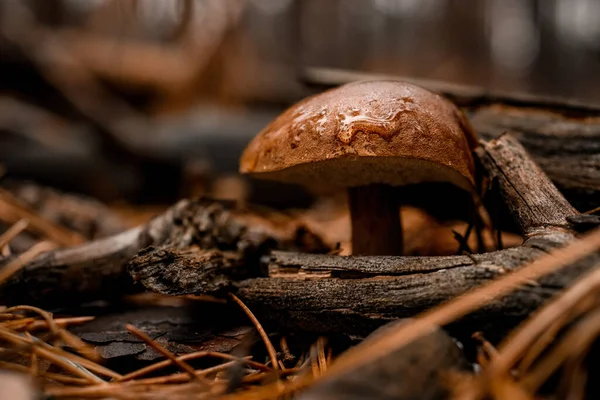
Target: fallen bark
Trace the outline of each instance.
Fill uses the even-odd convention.
[[[310,256],[275,252],[269,259],[270,277],[247,280],[240,283],[237,295],[264,321],[274,321],[289,328],[322,333],[346,333],[352,335],[363,335],[393,319],[411,317],[425,310],[462,294],[545,254],[547,249],[562,244],[566,238],[562,234],[531,239],[522,247],[468,257],[463,256],[428,258],[388,258],[384,259],[324,256]],[[574,265],[565,271],[536,282],[492,304],[468,319],[461,321],[460,331],[464,334],[475,330],[492,328],[496,331],[486,335],[493,338],[526,317],[548,299],[560,292],[598,260],[597,256]]]
[[[126,325],[130,324],[138,328],[172,352],[177,354],[188,353],[201,350],[215,352],[231,352],[251,331],[243,315],[235,313],[236,309],[223,304],[196,302],[173,306],[152,306],[134,307],[123,305],[82,325],[73,327],[69,330],[94,346],[105,361],[116,359],[112,366],[117,372],[126,373],[127,364],[132,362],[131,358],[148,361],[162,358],[161,354],[126,329]],[[226,312],[229,318],[218,318]],[[98,310],[105,313],[107,310]]]

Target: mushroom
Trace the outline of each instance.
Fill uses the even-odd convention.
[[[475,187],[474,162],[471,151],[477,144],[477,138],[463,114],[449,101],[438,95],[406,82],[385,80],[353,82],[307,98],[290,107],[267,126],[249,143],[240,160],[240,172],[259,178],[310,186],[325,185],[331,188],[347,188],[352,225],[352,254],[373,255],[402,255],[402,229],[394,187],[425,182],[447,182],[472,192]]]

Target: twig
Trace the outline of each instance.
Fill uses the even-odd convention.
[[[29,372],[31,376],[37,376],[38,374],[39,368],[39,364],[37,355],[34,351],[30,355],[30,367]],[[30,333],[29,332],[25,332],[26,337],[30,340],[33,341],[33,339]]]
[[[600,311],[596,311],[577,324],[574,328],[569,331],[556,347],[555,347],[537,364],[536,368],[523,379],[523,386],[533,392],[543,384],[550,376],[567,358],[581,354],[590,346],[597,337],[600,332]]]
[[[55,322],[51,313],[34,306],[20,305],[22,306],[16,306],[8,308],[4,311],[10,313],[16,311],[22,311],[20,310],[30,311],[36,313],[44,319],[47,324],[49,329],[52,334],[52,338],[56,341],[60,337],[60,332],[59,328]],[[57,343],[53,343],[56,345]]]
[[[29,223],[26,219],[20,219],[15,223],[7,230],[0,236],[0,249],[4,248],[8,244],[17,236],[22,232],[28,227]]]
[[[283,355],[284,361],[289,361],[295,359],[294,354],[293,356],[291,352],[288,345],[286,336],[282,336],[280,340],[280,347],[282,351]]]
[[[547,305],[536,313],[536,315],[523,324],[503,341],[499,347],[499,354],[490,366],[490,374],[506,374],[521,354],[530,346],[534,339],[544,332],[555,320],[565,313],[567,313],[581,301],[585,297],[594,290],[600,286],[600,271],[596,269],[579,279],[577,283],[569,290],[565,292],[557,299]],[[600,237],[600,229],[594,231],[595,235]],[[576,242],[567,247],[576,246]],[[593,235],[586,238],[588,239],[593,238]],[[577,243],[581,244],[582,240]],[[599,263],[596,268],[600,267]]]
[[[61,246],[73,246],[85,242],[85,239],[78,233],[71,231],[48,220],[41,217],[36,213],[17,199],[7,190],[0,188],[0,218],[10,222],[15,222],[21,219],[25,219],[29,221],[31,229],[43,235],[48,239],[56,243]]]
[[[478,360],[480,364],[484,367],[493,359],[497,356],[497,350],[489,341],[485,339],[482,332],[476,332],[471,337],[475,339],[480,342],[481,346],[480,348],[485,358],[484,360]]]
[[[263,364],[255,362],[245,358],[241,359],[232,355],[224,353],[204,351],[197,352],[186,354],[176,358],[182,361],[206,357],[212,357],[244,363],[255,368],[265,371],[269,371],[272,369]],[[123,382],[135,379],[173,364],[173,360],[167,359],[169,360],[163,360],[151,365],[132,372],[114,381],[118,382]],[[196,371],[197,374],[204,371]]]
[[[271,362],[273,366],[273,369],[277,370],[279,368],[277,358],[277,353],[268,336],[264,330],[262,326],[258,320],[251,311],[238,297],[231,293],[230,292],[230,297],[238,304],[251,320],[264,342],[267,350],[271,359]]]
[[[89,371],[115,379],[120,378],[121,375],[92,361],[77,355],[67,352],[62,349],[52,346],[34,337],[32,342],[23,336],[9,331],[4,328],[0,327],[0,334],[7,340],[19,345],[29,346],[40,355],[42,356],[50,354],[54,358],[58,357],[60,359],[69,361],[70,365],[76,366],[82,371],[86,368],[86,374],[96,376],[88,372]]]
[[[90,383],[87,379],[73,377],[60,374],[38,370],[38,376],[66,384],[85,385]],[[23,365],[2,361],[0,361],[0,368],[10,370],[26,373],[30,372],[29,368]]]
[[[157,351],[172,361],[176,365],[189,374],[192,380],[196,380],[205,383],[201,378],[196,375],[196,370],[184,361],[178,358],[173,354],[155,341],[146,334],[135,327],[133,325],[127,324],[126,329],[149,345]]]
[[[600,207],[595,207],[597,208],[594,208],[590,210],[584,212],[581,214],[587,214],[585,215],[593,214],[599,211],[600,211]]]
[[[49,251],[55,248],[55,245],[49,242],[39,242],[13,260],[0,270],[0,285],[2,284],[15,273],[20,269],[36,258],[40,254],[44,252]]]
[[[311,346],[310,353],[310,363],[312,375],[313,377],[317,377],[321,376],[321,371],[319,367],[319,363],[318,354],[316,343]]]
[[[582,315],[587,312],[594,306],[593,302],[594,296],[589,295],[581,299],[578,304],[574,305],[568,312],[564,312],[555,319],[539,336],[527,349],[527,351],[518,364],[518,376],[523,376],[528,369],[533,365],[536,360],[547,348],[553,341],[561,329],[567,325],[571,321],[575,320]]]
[[[18,346],[25,346],[30,348],[33,353],[48,360],[66,370],[92,383],[104,382],[104,381],[79,366],[67,357],[58,354],[49,350],[43,346],[43,342],[37,340],[31,336],[29,338],[15,334],[5,329],[0,327],[0,337]]]
[[[466,230],[464,235],[462,235],[458,232],[453,229],[452,230],[453,235],[455,240],[459,243],[459,249],[457,254],[474,254],[468,243],[468,239],[471,233],[472,229],[474,225],[473,221],[471,221],[468,226]]]
[[[42,329],[48,329],[49,325],[46,321],[36,320],[26,319],[28,320],[20,320],[10,321],[3,324],[4,326],[17,331],[22,330],[26,331],[31,332]],[[89,316],[79,317],[57,318],[53,319],[54,323],[60,328],[63,328],[70,325],[82,324],[93,320],[97,317]]]
[[[317,354],[320,373],[320,375],[321,375],[326,372],[327,368],[327,358],[325,352],[325,350],[326,338],[322,337],[319,337],[316,344]]]

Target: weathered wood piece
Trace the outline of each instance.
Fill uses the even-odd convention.
[[[203,250],[195,246],[184,249],[174,249],[167,247],[157,249],[151,246],[138,253],[128,264],[128,271],[136,282],[140,282],[146,288],[152,287],[154,291],[166,294],[193,293],[198,293],[215,295],[224,294],[231,289],[235,281],[260,275],[258,258],[252,259],[239,253],[214,249]]]
[[[494,140],[477,149],[478,156],[488,172],[491,179],[496,179],[502,189],[501,194],[505,204],[525,237],[529,237],[553,227],[570,228],[567,218],[578,213],[562,195],[530,157],[524,152],[522,147],[513,136],[505,136],[498,140]]]
[[[46,219],[80,234],[87,239],[95,239],[114,235],[123,231],[127,226],[115,213],[102,203],[90,197],[59,191],[50,187],[41,186],[34,183],[12,180],[5,180],[2,185],[17,199],[28,206],[42,217]]]
[[[291,328],[323,333],[347,333],[353,335],[364,335],[378,326],[396,318],[409,317],[464,293],[545,254],[545,250],[555,246],[565,238],[556,235],[528,241],[526,246],[470,257],[462,256],[436,258],[389,258],[385,259],[318,256],[309,261],[319,267],[306,267],[306,257],[295,254],[274,253],[270,260],[272,277],[247,280],[240,283],[238,295],[263,321],[270,320]],[[477,323],[478,329],[485,329],[494,326],[505,331],[512,324],[526,317],[550,297],[560,292],[591,265],[592,258],[571,267],[563,273],[551,276],[524,288],[491,305],[462,323]],[[370,272],[363,271],[360,264],[375,264]],[[462,333],[468,332],[472,327],[463,326]]]
[[[153,250],[161,251],[162,246],[167,246],[167,253],[193,246],[217,252],[230,252],[245,260],[248,271],[255,271],[249,266],[258,264],[258,257],[273,248],[292,249],[303,251],[327,251],[319,238],[289,218],[274,215],[269,218],[248,210],[238,210],[230,203],[205,200],[182,200],[172,207],[143,226],[137,227],[117,235],[94,241],[76,247],[61,249],[43,254],[18,272],[0,287],[0,300],[6,304],[42,304],[46,307],[56,305],[71,305],[75,302],[105,298],[117,298],[126,293],[138,291],[125,268],[126,263],[140,250],[153,246]]]
[[[379,360],[364,367],[312,386],[299,396],[299,400],[330,400],[341,399],[348,400],[371,399],[392,399],[403,400],[416,399],[429,400],[447,398],[449,393],[449,374],[468,370],[468,364],[461,350],[456,342],[441,329],[437,330],[413,342],[409,345],[384,357]],[[377,330],[365,339],[365,344],[376,339],[385,331],[405,322],[399,321],[387,325]]]

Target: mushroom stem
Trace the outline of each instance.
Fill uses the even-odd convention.
[[[402,229],[398,204],[393,187],[385,184],[373,184],[371,185],[347,188],[352,225],[352,254],[357,255],[403,255]]]

